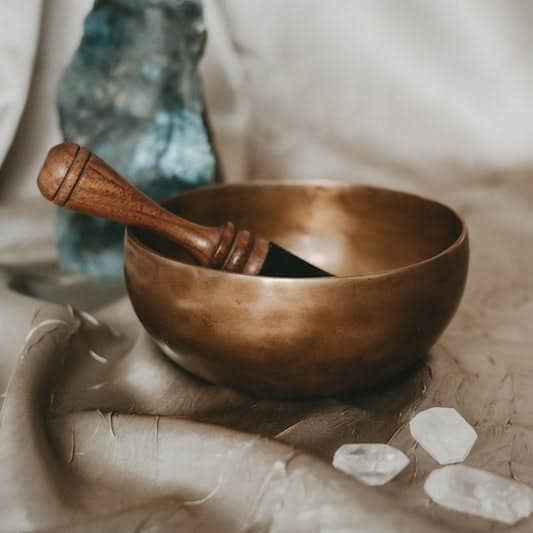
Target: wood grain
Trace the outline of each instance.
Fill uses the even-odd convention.
[[[238,231],[231,222],[227,222],[220,227],[203,226],[184,219],[166,210],[129,183],[111,167],[90,151],[73,143],[63,143],[50,150],[38,177],[38,187],[45,198],[54,203],[84,214],[98,216],[124,224],[144,228],[160,234],[184,248],[203,266],[254,275],[260,272],[269,249],[269,243],[263,239],[254,238],[246,229]]]

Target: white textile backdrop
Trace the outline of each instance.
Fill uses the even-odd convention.
[[[228,180],[329,178],[361,180],[415,190],[436,176],[450,184],[495,174],[527,171],[533,164],[533,3],[516,0],[425,1],[365,0],[290,0],[207,0],[206,9],[209,43],[203,66],[208,103]],[[0,199],[36,195],[33,180],[47,148],[59,139],[54,105],[55,87],[59,73],[71,56],[80,36],[82,20],[92,1],[47,0],[40,15],[41,2],[4,0],[0,5],[0,19],[10,21],[0,39],[0,159],[13,141],[14,130],[27,97],[28,101],[18,133],[0,173]],[[37,51],[31,91],[28,83],[34,52]],[[39,19],[41,31],[38,47]]]

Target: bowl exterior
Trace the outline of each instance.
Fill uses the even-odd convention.
[[[375,276],[294,280],[226,274],[170,260],[155,253],[128,233],[125,246],[125,273],[129,296],[139,318],[147,330],[173,359],[187,370],[211,382],[231,386],[256,396],[278,398],[295,398],[333,395],[356,389],[366,388],[411,365],[433,345],[452,317],[462,296],[468,270],[468,238],[466,231],[452,247],[435,257],[410,267]]]

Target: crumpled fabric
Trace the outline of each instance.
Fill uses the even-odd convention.
[[[48,285],[51,294],[69,299],[59,288],[54,289],[53,269],[45,278],[43,266],[32,272],[34,260],[46,261],[41,250],[35,258],[20,252],[37,244],[30,240],[14,252],[12,241],[5,244],[3,257],[11,263],[22,257],[20,265],[4,264],[0,299],[3,377],[6,386],[0,429],[0,528],[5,531],[63,529],[86,531],[172,531],[178,529],[186,531],[273,531],[356,530],[374,521],[377,531],[412,523],[408,513],[400,508],[381,514],[390,498],[366,490],[319,459],[329,458],[339,442],[354,437],[357,424],[368,425],[368,438],[373,439],[396,423],[400,410],[414,402],[426,374],[423,370],[394,386],[406,392],[394,400],[389,391],[382,391],[373,399],[321,400],[307,403],[258,401],[231,390],[207,384],[182,371],[156,348],[133,314],[125,296],[93,314],[66,304],[53,304],[34,297]],[[41,220],[52,213],[41,206],[20,206],[21,221],[37,216]],[[366,402],[383,413],[383,420],[376,426]],[[13,208],[1,218],[17,225]],[[83,287],[75,279],[71,288],[83,292]],[[305,453],[306,446],[318,456]],[[98,291],[98,282],[90,291]]]
[[[284,531],[485,531],[490,522],[445,510],[432,503],[422,489],[427,474],[438,466],[409,436],[408,421],[418,411],[435,405],[455,407],[475,428],[479,437],[466,463],[533,485],[531,396],[533,377],[532,343],[533,283],[529,275],[533,229],[533,187],[526,173],[510,181],[496,177],[480,181],[455,193],[433,185],[433,195],[455,206],[465,215],[473,243],[470,275],[464,300],[451,326],[421,364],[375,390],[333,398],[302,402],[282,402],[253,399],[233,390],[205,383],[179,368],[162,353],[143,330],[121,290],[76,278],[66,279],[55,274],[51,217],[53,209],[40,200],[0,208],[0,226],[14,229],[1,234],[2,282],[0,293],[1,382],[5,390],[0,429],[0,531],[72,530],[77,531]],[[387,442],[405,451],[411,463],[395,480],[381,488],[366,487],[337,471],[329,464],[336,448],[346,442]],[[531,517],[513,528],[518,531],[529,531],[533,523]],[[30,231],[38,222],[43,230],[38,237]]]

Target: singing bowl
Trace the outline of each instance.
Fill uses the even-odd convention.
[[[411,365],[435,343],[455,312],[463,293],[468,267],[468,232],[460,217],[445,205],[410,194],[360,185],[331,183],[307,184],[289,183],[224,185],[187,192],[164,203],[169,210],[201,224],[217,225],[229,220],[279,244],[338,277],[305,279],[272,278],[232,274],[200,267],[178,247],[148,232],[128,227],[125,242],[125,274],[129,296],[139,319],[168,356],[188,371],[212,383],[227,385],[259,397],[288,398],[325,396],[368,387]]]

